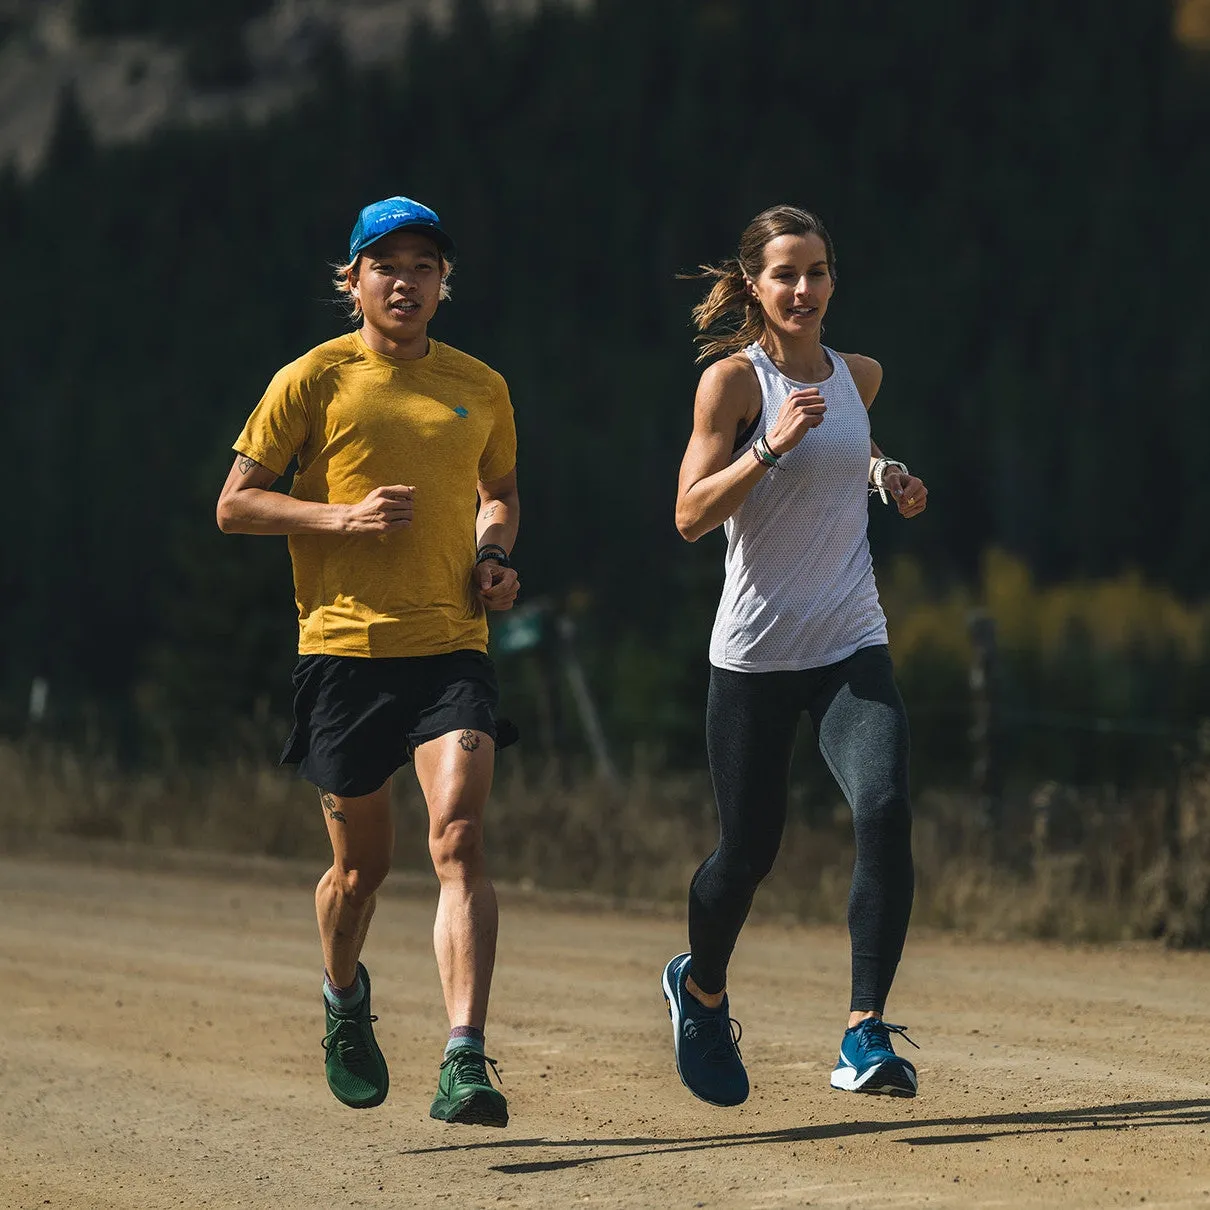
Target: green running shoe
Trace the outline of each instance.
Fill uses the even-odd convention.
[[[509,1120],[505,1096],[490,1085],[486,1068],[488,1064],[499,1081],[495,1061],[469,1046],[453,1049],[441,1064],[437,1095],[430,1108],[430,1117],[448,1122],[499,1127],[507,1126]]]
[[[324,995],[327,1031],[322,1043],[326,1053],[325,1068],[328,1085],[334,1096],[344,1104],[353,1108],[370,1108],[380,1105],[386,1098],[389,1086],[389,1073],[384,1057],[375,1040],[372,1023],[378,1019],[370,1013],[370,980],[365,967],[360,962],[357,969],[365,990],[364,995],[357,1007],[346,1014],[334,1010]]]

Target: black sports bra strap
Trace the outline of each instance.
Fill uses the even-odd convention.
[[[758,426],[762,415],[759,413],[747,427],[736,439],[732,452],[735,453],[750,441]]]

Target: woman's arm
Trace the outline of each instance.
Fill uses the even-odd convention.
[[[680,469],[675,515],[678,532],[691,543],[719,526],[733,514],[751,490],[770,468],[757,458],[749,455],[732,461],[737,433],[759,413],[761,402],[759,383],[747,357],[736,355],[712,364],[702,375],[695,400],[694,425]],[[790,394],[772,430],[765,435],[769,451],[778,457],[797,445],[810,429],[822,422],[827,409],[816,387]]]
[[[905,474],[896,467],[890,467],[885,470],[882,481],[884,487],[895,500],[899,511],[905,518],[917,515],[927,507],[928,490],[920,479],[910,474]],[[856,354],[842,354],[861,396],[864,405],[868,411],[872,405],[882,382],[883,372],[879,363],[872,358]],[[876,442],[871,437],[870,472],[872,476],[875,465],[880,459],[886,456]]]

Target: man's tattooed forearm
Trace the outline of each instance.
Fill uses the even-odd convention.
[[[241,456],[237,461],[238,468],[242,474],[246,475],[259,465],[254,459],[246,456]]]
[[[473,752],[480,746],[481,742],[480,736],[476,734],[473,730],[468,729],[463,732],[458,741],[463,750],[469,752]]]
[[[347,823],[347,819],[343,812],[337,809],[336,800],[332,794],[325,792],[321,794],[321,802],[330,819],[342,823]]]
[[[483,519],[491,519],[499,509],[499,502],[488,505],[482,512],[481,515]]]

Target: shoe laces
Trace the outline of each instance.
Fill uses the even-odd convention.
[[[738,1020],[724,1015],[704,1015],[686,1019],[685,1029],[688,1036],[703,1043],[702,1059],[715,1062],[729,1062],[732,1056],[732,1051],[742,1059],[739,1044],[742,1037],[742,1026]]]
[[[346,1016],[338,1016],[332,1028],[322,1039],[323,1050],[327,1051],[334,1047],[343,1065],[351,1069],[370,1060],[371,1053],[362,1031],[358,1026],[364,1024],[362,1020]],[[370,1024],[378,1020],[377,1015],[371,1015],[363,1021]]]
[[[454,1050],[440,1065],[441,1070],[452,1066],[451,1078],[453,1083],[478,1083],[490,1086],[486,1068],[490,1067],[497,1083],[502,1084],[495,1060],[473,1049],[462,1047]]]
[[[907,1034],[907,1026],[892,1024],[884,1021],[880,1018],[870,1018],[863,1022],[865,1032],[868,1039],[881,1047],[892,1050],[889,1034],[894,1033],[901,1037],[916,1049],[921,1049]]]

